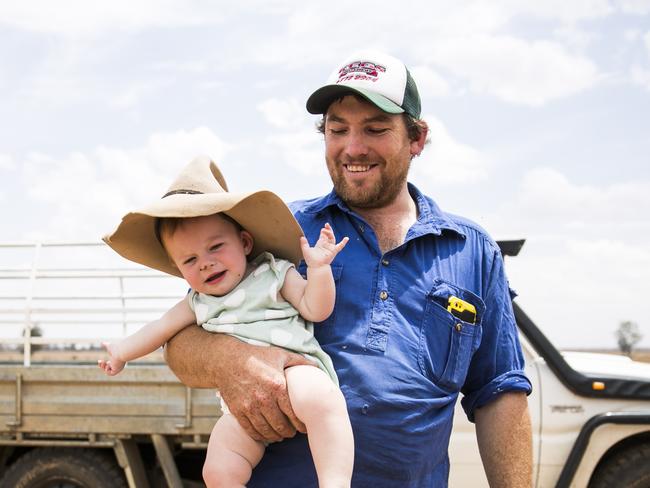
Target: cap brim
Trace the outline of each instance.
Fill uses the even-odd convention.
[[[307,100],[306,107],[308,112],[314,114],[325,114],[327,110],[332,102],[341,97],[350,94],[356,94],[364,98],[376,106],[381,110],[388,113],[395,114],[403,113],[404,109],[392,101],[385,97],[376,93],[360,88],[343,85],[326,85],[315,91]]]

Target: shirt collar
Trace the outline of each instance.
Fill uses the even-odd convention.
[[[418,219],[411,229],[410,234],[414,233],[418,235],[429,234],[439,235],[445,230],[453,231],[461,237],[465,238],[466,234],[448,214],[444,213],[433,200],[425,195],[412,183],[408,183],[408,189],[418,208]],[[342,199],[332,190],[330,193],[321,198],[315,200],[304,210],[311,213],[321,212],[327,208],[335,206],[345,213],[355,214]]]

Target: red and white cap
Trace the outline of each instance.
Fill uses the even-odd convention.
[[[316,90],[308,99],[306,104],[308,112],[315,114],[324,114],[333,101],[347,94],[354,93],[360,95],[387,113],[406,113],[417,119],[421,112],[421,105],[417,87],[407,68],[400,60],[384,53],[368,50],[357,52],[345,59],[332,73],[324,86]]]

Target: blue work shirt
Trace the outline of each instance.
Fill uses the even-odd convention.
[[[332,264],[336,287],[336,305],[331,317],[314,327],[316,337],[323,348],[332,358],[348,408],[355,439],[355,460],[352,487],[387,487],[414,488],[447,486],[449,463],[447,452],[455,404],[459,393],[463,393],[462,406],[471,421],[476,408],[485,405],[500,393],[510,391],[530,392],[531,384],[524,374],[524,363],[511,304],[511,297],[499,248],[479,226],[465,219],[443,213],[434,202],[409,183],[409,191],[418,208],[418,219],[408,232],[403,245],[382,254],[374,230],[333,192],[324,197],[294,203],[290,206],[311,244],[315,243],[323,224],[330,222],[338,239],[347,236],[351,239]],[[248,486],[252,488],[271,487],[318,487],[310,452],[304,434],[290,439],[269,445]],[[447,310],[449,296],[455,296],[473,305],[477,314],[475,324],[462,321]]]

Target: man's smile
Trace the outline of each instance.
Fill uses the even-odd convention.
[[[348,171],[353,173],[357,173],[366,172],[370,170],[377,165],[363,164],[343,164],[344,168]]]

